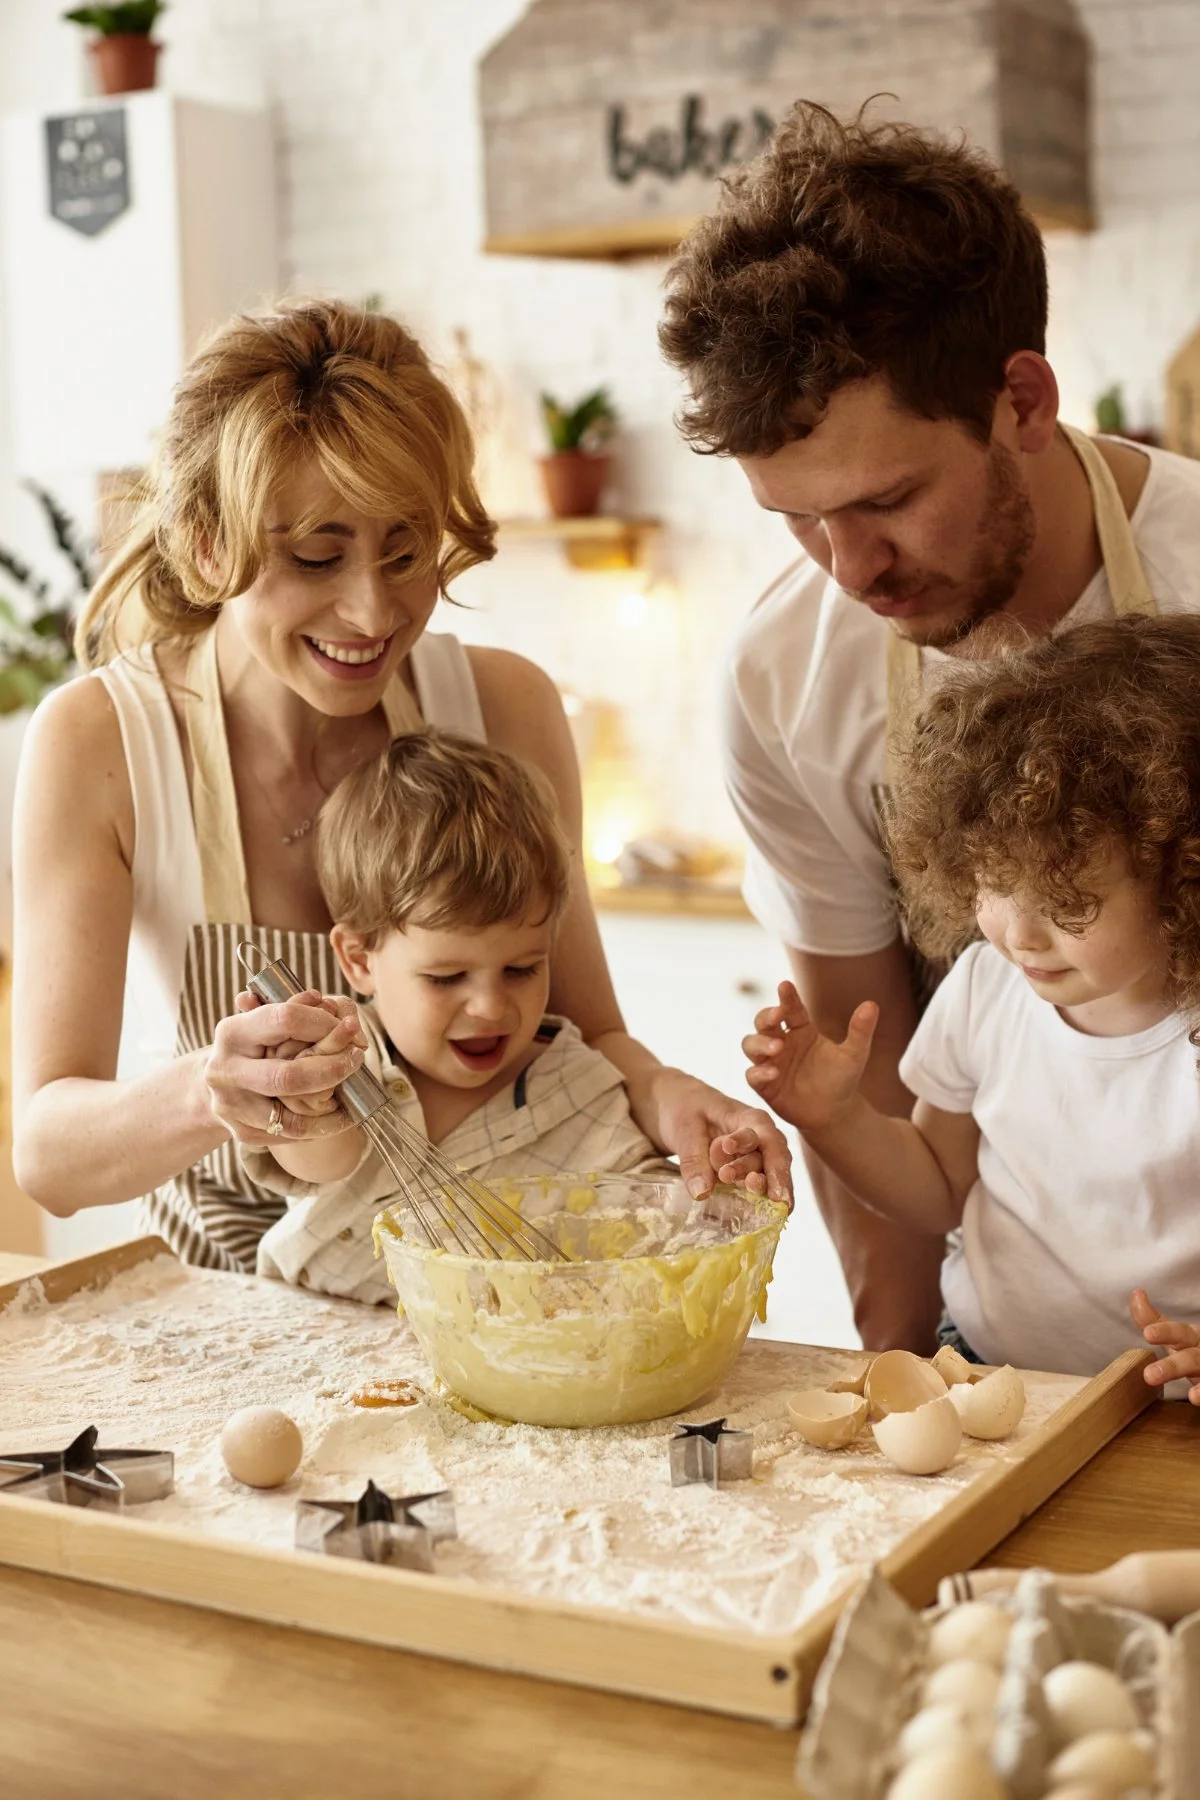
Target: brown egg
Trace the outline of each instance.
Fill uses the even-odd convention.
[[[280,1410],[269,1406],[252,1406],[241,1409],[230,1416],[222,1429],[220,1447],[225,1467],[235,1480],[256,1488],[272,1488],[280,1486],[296,1472],[303,1453],[303,1442],[299,1429],[291,1418]]]

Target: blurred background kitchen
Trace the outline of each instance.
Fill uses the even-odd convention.
[[[501,522],[498,559],[463,578],[439,628],[529,654],[558,680],[575,727],[586,789],[588,862],[614,977],[631,1028],[665,1058],[741,1092],[740,1038],[782,971],[782,955],[740,904],[738,830],[722,791],[713,692],[726,641],[757,595],[792,559],[782,523],[757,511],[737,466],[691,454],[672,429],[679,393],[654,341],[666,255],[687,223],[710,204],[719,170],[749,156],[799,93],[846,111],[885,89],[884,111],[968,134],[1007,165],[1047,232],[1052,294],[1050,351],[1068,420],[1200,451],[1200,0],[442,0],[187,0],[92,9],[74,23],[50,0],[4,0],[0,27],[0,829],[7,844],[13,770],[28,711],[48,683],[66,676],[65,619],[120,523],[123,486],[148,453],[176,376],[203,331],[231,311],[283,292],[333,293],[397,312],[419,335],[454,382],[479,434],[483,497]],[[839,1268],[802,1185],[777,1263],[769,1333],[840,1345],[856,1342]],[[48,1220],[16,1192],[5,1160],[0,1249],[72,1255],[137,1231],[130,1207]],[[0,939],[7,948],[7,869],[0,885]]]

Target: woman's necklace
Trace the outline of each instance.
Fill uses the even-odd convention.
[[[279,830],[279,842],[285,847],[290,847],[299,842],[311,832],[315,824],[320,803],[297,825],[288,827],[283,816],[273,801],[267,784],[263,783],[259,786],[259,791]],[[327,792],[320,783],[318,777],[318,785],[322,787],[322,798],[327,797]]]
[[[289,847],[304,837],[312,830],[314,821],[311,816],[306,818],[290,832],[285,832],[280,839],[282,845]]]
[[[351,743],[345,768],[331,784],[327,786],[317,766],[317,743],[313,744],[310,767],[311,777],[320,791],[320,797],[315,808],[295,826],[287,827],[265,784],[260,790],[280,830],[280,844],[289,848],[302,841],[314,828],[321,805],[341,779],[362,761],[363,734],[359,733]]]

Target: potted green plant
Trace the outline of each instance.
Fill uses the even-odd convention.
[[[108,95],[150,89],[155,86],[158,57],[161,47],[150,35],[158,18],[166,9],[165,0],[124,0],[117,4],[80,7],[62,14],[65,20],[94,30],[97,34],[88,45],[99,92]]]
[[[555,518],[595,515],[608,477],[610,459],[604,448],[611,439],[617,420],[616,410],[606,389],[601,386],[570,408],[563,406],[546,392],[541,395],[542,416],[551,445],[551,454],[539,460],[548,503]]]
[[[1115,384],[1097,397],[1095,404],[1095,422],[1097,433],[1119,436],[1133,442],[1157,446],[1159,442],[1158,433],[1152,430],[1134,430],[1128,425],[1122,388],[1119,384]]]
[[[55,686],[72,671],[74,662],[73,637],[76,614],[94,579],[91,554],[72,519],[50,493],[30,482],[29,489],[40,506],[55,545],[71,569],[71,582],[68,590],[55,594],[52,584],[15,553],[0,544],[0,579],[7,576],[17,589],[17,599],[0,592],[0,717],[33,708],[49,688]]]

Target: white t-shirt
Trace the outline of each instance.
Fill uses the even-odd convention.
[[[882,782],[886,725],[886,660],[889,626],[864,605],[851,600],[809,558],[802,558],[761,598],[736,639],[724,695],[726,778],[733,803],[750,841],[745,883],[746,902],[763,925],[786,944],[821,955],[859,955],[883,949],[898,935],[873,793]],[[1161,612],[1200,611],[1200,462],[1151,449],[1149,472],[1131,522],[1146,576]],[[1107,579],[1101,569],[1057,629],[1062,630],[1113,613]],[[927,652],[928,665],[944,659]]]
[[[900,1064],[901,1079],[915,1094],[948,1113],[972,1113],[980,1129],[979,1176],[966,1201],[961,1236],[943,1266],[942,1291],[949,1312],[970,1345],[986,1362],[1093,1375],[1120,1352],[1143,1343],[1127,1312],[1130,1294],[1139,1285],[1166,1315],[1200,1325],[1200,1075],[1186,1020],[1177,1014],[1132,1037],[1094,1037],[1076,1031],[989,943],[967,948],[936,992]]]

